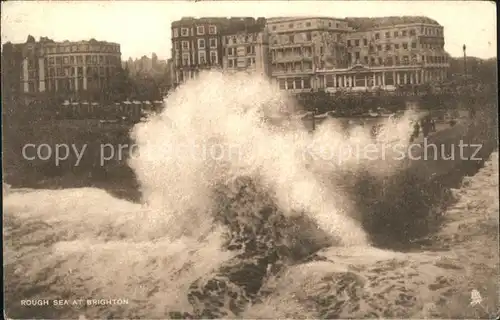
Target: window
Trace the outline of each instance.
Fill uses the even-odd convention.
[[[189,57],[190,59],[189,53],[183,53],[182,56],[182,65],[184,66],[188,66],[189,64]]]
[[[103,57],[101,54],[98,59],[98,60],[100,64],[103,63]]]
[[[279,89],[281,90],[285,90],[286,88],[285,84],[285,80],[283,79],[279,79]]]
[[[366,46],[368,45],[367,39],[363,39],[363,45]]]
[[[396,49],[399,49],[399,44],[394,44],[394,48]]]
[[[355,58],[357,62],[358,62],[358,61],[360,58],[360,52],[355,52]]]
[[[400,64],[400,60],[399,56],[395,56],[395,64],[398,65]]]
[[[289,28],[293,28],[294,27],[293,23],[290,23],[289,26]]]
[[[405,37],[407,36],[407,31],[405,30],[402,31],[402,36]]]
[[[198,49],[205,49],[205,40],[203,39],[198,39]]]
[[[307,41],[311,41],[312,39],[311,33],[309,32],[307,33],[306,34],[306,39]]]
[[[294,43],[294,37],[295,36],[291,35],[289,37],[289,43]]]
[[[175,28],[173,30],[173,36],[174,38],[178,37],[178,30],[179,29]]]
[[[387,44],[386,43],[385,50],[388,51],[391,49],[391,45]]]
[[[227,48],[228,56],[234,56],[234,48]]]
[[[415,36],[416,34],[415,29],[411,29],[410,32],[410,36]]]
[[[213,35],[216,34],[217,31],[216,26],[209,26],[209,34]]]
[[[205,34],[205,30],[204,26],[197,26],[197,35],[203,35]]]
[[[374,65],[375,63],[375,58],[373,57],[371,57],[371,64]]]
[[[377,49],[378,51],[382,51],[382,46],[381,45],[377,45]]]
[[[218,60],[217,53],[216,51],[211,51],[210,54],[210,60],[211,64],[218,64]]]
[[[360,41],[359,40],[355,40],[355,46],[359,47]]]
[[[368,57],[366,56],[364,56],[364,63],[367,64],[368,64]]]
[[[189,50],[189,42],[187,41],[182,41],[182,50]]]
[[[180,42],[176,41],[174,43],[174,48],[175,50],[179,50],[179,43]]]
[[[272,30],[275,31],[276,30],[276,26],[272,26]]]
[[[305,80],[304,78],[304,83],[303,88],[305,89],[309,89],[311,88],[311,84],[310,79],[306,78]]]
[[[404,50],[408,49],[408,44],[406,43],[401,44],[403,45],[403,49],[406,49]]]
[[[311,22],[306,22],[306,27],[311,27]]]
[[[409,64],[409,57],[407,56],[403,56],[403,62],[405,65]]]
[[[56,62],[55,61],[53,57],[52,57],[50,58],[49,59],[49,64],[52,65]]]
[[[79,64],[83,64],[83,56],[77,56],[77,63]]]
[[[424,56],[423,55],[421,59],[423,63],[424,62],[426,61],[426,57]]]
[[[76,57],[72,56],[70,58],[70,63],[73,64],[75,63],[75,58]]]
[[[60,65],[62,61],[61,57],[56,57],[56,64],[59,65]]]
[[[382,58],[378,58],[378,64],[381,65],[383,64],[383,62]]]
[[[394,31],[394,37],[398,37],[399,36],[399,32],[398,31]]]
[[[347,46],[350,47],[351,45],[351,41],[349,40],[347,40]]]
[[[202,64],[206,64],[206,52],[204,51],[199,51],[198,54],[198,60],[199,64],[204,65]]]
[[[380,34],[379,33],[375,33],[375,39],[378,39],[376,40],[380,39]]]
[[[181,28],[181,36],[189,36],[189,29],[187,28]]]
[[[210,46],[210,48],[217,48],[217,42],[215,38],[210,38],[209,40]]]
[[[415,49],[416,47],[417,49],[417,43],[416,42],[412,42],[411,45],[411,47]]]
[[[385,38],[390,38],[390,32],[386,32],[385,34]]]

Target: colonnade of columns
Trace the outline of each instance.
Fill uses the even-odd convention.
[[[421,84],[435,80],[444,80],[446,77],[446,69],[428,70],[421,70],[395,71],[378,71],[367,73],[352,73],[342,74],[324,75],[324,82],[327,87],[338,87],[342,88],[351,87],[360,87],[359,83],[362,83],[361,87],[383,86],[390,85],[413,84]]]

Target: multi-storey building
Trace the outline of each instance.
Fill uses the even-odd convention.
[[[172,38],[172,54],[173,64],[172,83],[179,84],[187,80],[196,76],[200,70],[222,65],[222,48],[220,40],[220,30],[225,22],[225,18],[202,18],[198,19],[192,18],[182,18],[181,20],[172,22],[171,26]]]
[[[267,25],[270,35],[270,42],[272,77],[282,90],[290,90],[294,92],[310,91],[312,89],[317,89],[317,82],[315,78],[316,70],[340,68],[347,66],[346,36],[349,30],[347,22],[342,19],[313,17],[289,17],[267,19]]]
[[[120,47],[117,43],[102,42],[92,39],[88,41],[71,42],[69,41],[59,42],[43,37],[37,43],[33,37],[29,36],[25,44],[16,44],[6,43],[3,47],[2,58],[7,67],[4,71],[3,80],[7,82],[7,86],[13,93],[20,94],[53,93],[60,93],[69,97],[76,95],[80,92],[102,90],[108,87],[114,75],[121,67],[121,58]]]
[[[247,27],[239,28],[231,28],[222,33],[223,57],[223,70],[231,72],[243,71],[256,73],[270,77],[268,41],[269,37],[264,23]]]
[[[265,21],[262,17],[256,20],[253,18],[200,18],[198,19],[187,17],[172,23],[172,58],[174,63],[172,77],[172,84],[177,85],[196,76],[200,71],[213,68],[222,68],[224,51],[222,44],[222,33],[226,33],[231,32],[231,28],[235,28],[239,30],[252,27],[254,25],[264,25]]]
[[[444,49],[444,28],[434,20],[424,17],[347,18],[343,19],[323,17],[280,17],[267,19],[239,18],[203,18],[199,19],[185,18],[172,24],[173,83],[177,84],[196,75],[202,68],[221,67],[227,70],[255,69],[272,77],[272,82],[281,89],[297,93],[315,90],[337,91],[376,90],[374,89],[393,90],[399,85],[427,83],[446,79],[449,66],[448,56]]]
[[[346,20],[353,29],[347,36],[348,64],[346,68],[331,70],[325,69],[317,70],[319,78],[319,87],[325,88],[329,91],[344,90],[363,90],[379,88],[389,90],[394,89],[397,85],[426,83],[432,81],[445,79],[449,65],[444,47],[443,27],[433,20],[423,17],[389,17],[385,18],[352,18]]]

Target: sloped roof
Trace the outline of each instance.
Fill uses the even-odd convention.
[[[421,16],[391,16],[387,17],[374,18],[364,17],[354,17],[345,19],[350,27],[357,31],[365,31],[370,29],[386,27],[403,24],[423,23],[432,24],[439,26],[439,23],[436,21],[427,17]]]

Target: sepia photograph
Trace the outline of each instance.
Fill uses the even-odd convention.
[[[203,1],[18,1],[1,2],[2,207],[4,319],[500,319],[498,100],[496,3],[489,1]]]

